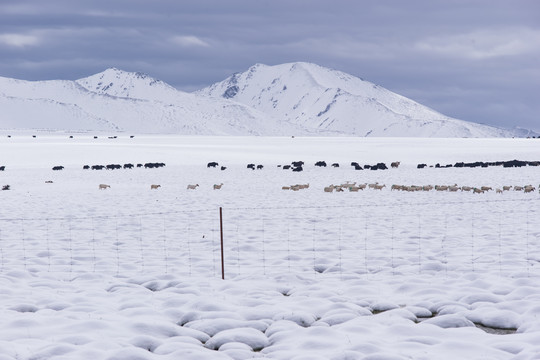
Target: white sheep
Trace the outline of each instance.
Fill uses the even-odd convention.
[[[335,187],[334,185],[330,185],[330,186],[324,188],[324,192],[333,192]]]
[[[221,189],[221,188],[223,185],[223,183],[219,184],[215,184],[214,183],[213,188],[214,190],[218,189],[217,190]]]
[[[104,190],[105,189],[110,188],[110,185],[104,184],[100,184],[99,187],[100,190]]]
[[[378,185],[378,182],[374,183],[372,183],[368,185],[370,189],[371,188],[376,188],[374,187]]]
[[[191,185],[191,184],[187,186],[187,189],[190,189],[195,190],[199,185],[200,184]]]
[[[157,184],[152,184],[151,187],[151,189],[157,189],[162,186]]]

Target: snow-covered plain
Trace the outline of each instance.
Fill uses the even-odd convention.
[[[0,185],[10,185],[10,191],[0,191],[0,310],[0,359],[374,359],[540,359],[540,167],[506,168],[415,168],[418,163],[446,165],[461,161],[540,160],[540,139],[479,139],[345,138],[126,136],[93,138],[89,135],[53,135],[20,133],[0,136]],[[467,192],[405,192],[389,190],[392,184],[480,186],[535,185],[536,191],[474,194]],[[382,190],[324,193],[323,187],[346,182],[386,184]],[[167,166],[157,169],[83,170],[83,165],[139,163],[162,162]],[[355,171],[348,165],[353,161],[363,164],[402,161],[399,169]],[[223,210],[225,280],[221,279],[219,208]],[[305,161],[304,171],[296,173],[277,167],[299,160]],[[298,191],[282,190],[282,186],[309,183],[309,188]],[[318,160],[340,164],[340,168],[313,166]],[[248,163],[265,165],[261,170],[246,169]],[[227,170],[205,166],[215,160]],[[196,190],[187,190],[187,184],[199,184]],[[222,190],[213,190],[213,185],[223,183]],[[63,171],[53,171],[51,167],[64,166]],[[112,186],[99,191],[100,183]],[[162,185],[151,191],[150,184]]]

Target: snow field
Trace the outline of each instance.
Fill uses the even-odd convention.
[[[262,357],[277,359],[536,359],[539,355],[539,270],[538,193],[409,193],[390,191],[391,184],[517,185],[538,184],[539,172],[536,168],[506,169],[416,169],[416,163],[540,159],[540,151],[528,140],[396,140],[332,139],[144,137],[114,142],[41,136],[36,139],[0,139],[1,163],[7,171],[0,173],[0,184],[10,184],[13,190],[0,192],[2,207],[0,219],[0,279],[3,322],[0,328],[0,359],[242,359]],[[84,164],[137,162],[164,161],[166,168],[101,171],[81,170]],[[324,193],[322,187],[347,181],[385,183],[383,191]],[[348,162],[374,163],[402,160],[402,167],[385,171],[353,171]],[[225,280],[221,280],[218,207],[224,208]],[[276,167],[294,160],[305,160],[305,172],[292,173]],[[309,182],[311,187],[297,192],[280,190],[282,186]],[[313,167],[316,160],[343,163],[339,169]],[[205,168],[208,161],[219,161],[227,170]],[[266,166],[253,172],[244,166],[252,161]],[[491,334],[492,328],[509,329],[506,335]],[[98,190],[99,183],[111,184],[111,189]],[[54,165],[65,165],[66,170],[52,172]],[[222,190],[212,190],[213,183],[224,183]],[[200,184],[196,190],[186,190],[187,184]],[[162,184],[159,190],[150,190],[150,184]]]

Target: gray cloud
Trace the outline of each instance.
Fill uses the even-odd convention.
[[[312,62],[358,76],[418,101],[448,115],[466,120],[508,127],[518,126],[540,130],[537,115],[540,111],[538,96],[540,92],[540,3],[534,0],[457,0],[442,2],[419,0],[347,1],[299,0],[249,1],[194,0],[188,1],[160,0],[150,2],[142,0],[88,1],[54,0],[6,0],[0,7],[0,76],[32,80],[81,78],[113,66],[129,71],[143,71],[182,90],[191,91],[221,80],[235,72],[243,71],[255,63],[276,64],[297,61]]]

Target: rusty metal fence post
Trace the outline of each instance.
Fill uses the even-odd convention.
[[[221,250],[221,263],[222,277],[223,281],[225,279],[224,260],[224,251],[223,232],[223,224],[222,207],[219,208],[220,224],[220,230]]]

